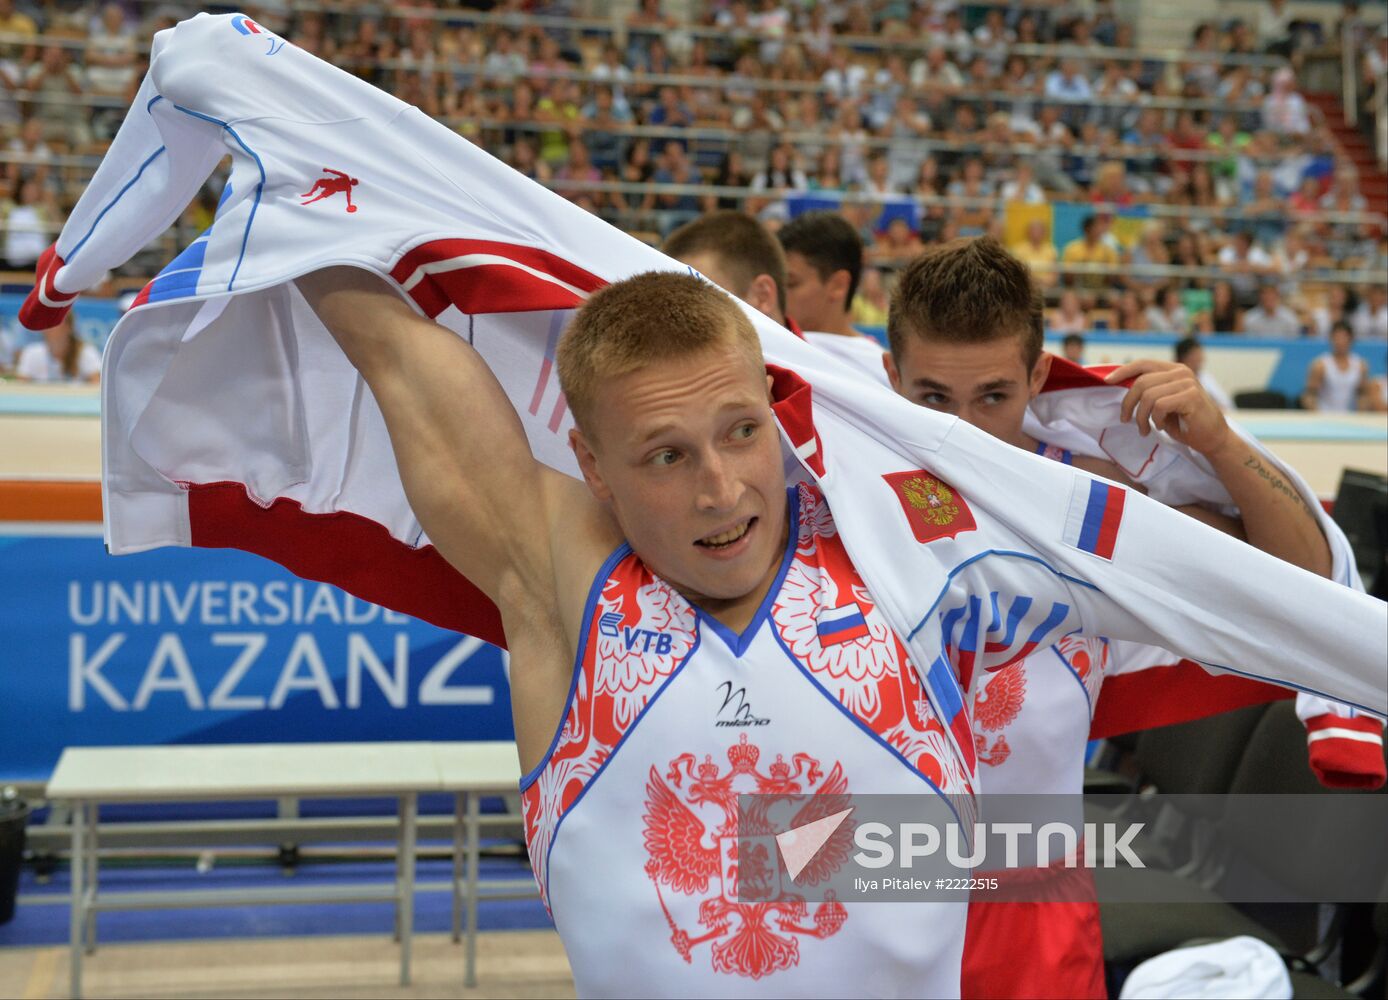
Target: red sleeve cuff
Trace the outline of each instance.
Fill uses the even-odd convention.
[[[18,319],[25,328],[38,331],[57,326],[69,312],[77,297],[76,293],[59,293],[53,281],[55,274],[66,263],[56,254],[56,245],[50,245],[35,264],[36,280],[35,285],[18,311]]]
[[[1329,788],[1374,789],[1383,786],[1388,775],[1382,738],[1383,726],[1375,719],[1364,717],[1348,717],[1326,714],[1306,720],[1310,766],[1320,782]]]

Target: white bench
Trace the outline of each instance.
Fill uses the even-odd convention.
[[[392,901],[396,910],[396,930],[401,944],[400,983],[409,985],[415,884],[417,803],[420,793],[445,792],[455,796],[453,914],[454,940],[460,939],[463,905],[466,900],[466,983],[475,985],[475,940],[479,889],[500,890],[500,895],[534,895],[534,880],[478,884],[480,795],[516,792],[520,774],[514,743],[392,743],[173,746],[66,749],[47,787],[47,798],[72,807],[70,966],[72,996],[80,998],[83,953],[95,948],[95,913],[114,910],[317,902]],[[287,797],[396,798],[399,812],[396,879],[392,885],[300,887],[100,893],[97,830],[99,805],[123,802],[219,801]]]

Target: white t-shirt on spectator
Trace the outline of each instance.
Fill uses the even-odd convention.
[[[68,380],[63,371],[62,360],[52,356],[45,342],[35,342],[21,349],[15,371],[16,376],[39,382],[56,382]],[[77,379],[84,381],[101,372],[101,357],[91,344],[84,343],[79,351],[77,369]]]
[[[1350,315],[1349,320],[1356,338],[1365,339],[1383,339],[1388,338],[1388,304],[1370,313],[1369,303],[1362,301],[1358,308]]]
[[[1148,331],[1160,333],[1185,334],[1189,332],[1190,324],[1188,315],[1184,307],[1179,307],[1173,312],[1169,312],[1155,305],[1146,309],[1144,315]]]
[[[1221,100],[1240,100],[1249,101],[1256,100],[1264,94],[1266,89],[1261,82],[1251,79],[1237,81],[1233,76],[1222,79],[1216,90],[1215,96]],[[1234,88],[1240,83],[1237,92]]]
[[[1276,193],[1281,197],[1288,197],[1299,189],[1308,167],[1314,160],[1309,154],[1290,154],[1281,158],[1271,169]]]
[[[46,73],[41,64],[35,64],[28,67],[24,79],[24,84],[28,89],[56,94],[69,98],[74,97],[68,85],[69,80],[75,83],[80,90],[87,90],[89,86],[86,72],[82,67],[75,65],[68,65],[63,73],[55,74]],[[61,105],[58,109],[70,117],[80,117],[84,119],[89,115],[91,109],[81,105],[80,101]],[[51,110],[46,118],[55,119],[60,117],[57,111]]]
[[[1310,254],[1304,247],[1289,255],[1284,248],[1279,247],[1273,255],[1275,265],[1286,278],[1281,284],[1283,295],[1294,299],[1300,294],[1300,284],[1299,277],[1309,268]]]
[[[5,221],[4,256],[10,266],[24,266],[36,262],[53,238],[46,230],[41,214],[35,206],[16,206],[9,211]]]
[[[41,141],[31,149],[27,149],[22,139],[17,137],[10,140],[6,148],[7,152],[23,159],[19,161],[21,179],[28,179],[42,166],[52,163],[53,154],[46,142]]]
[[[1000,197],[1005,202],[1019,202],[1029,204],[1043,204],[1047,202],[1043,190],[1034,182],[1030,182],[1023,190],[1016,181],[1009,180],[1002,184],[1000,190]]]
[[[933,45],[937,44],[946,47],[955,61],[961,64],[967,64],[972,61],[974,37],[966,30],[962,28],[952,33],[943,28],[928,33],[928,44]]]
[[[123,95],[136,78],[135,60],[131,58],[128,64],[123,66],[108,66],[94,65],[88,59],[87,78],[92,89],[98,93]],[[104,56],[129,55],[133,57],[136,51],[135,41],[132,35],[124,31],[113,34],[100,30],[92,33],[88,42],[88,53],[97,53]]]
[[[1253,244],[1248,252],[1246,263],[1255,267],[1264,266],[1271,266],[1274,262],[1271,256],[1259,245]],[[1239,259],[1235,247],[1231,244],[1227,244],[1218,253],[1218,260],[1220,264],[1231,265],[1239,263]]]
[[[1261,305],[1256,306],[1245,313],[1243,319],[1243,333],[1252,336],[1292,338],[1300,335],[1302,325],[1296,314],[1285,305],[1280,303],[1271,314],[1264,310]]]
[[[1336,193],[1333,189],[1321,197],[1320,206],[1325,211],[1349,211],[1360,212],[1367,209],[1367,201],[1363,194],[1356,192],[1346,206],[1340,206],[1337,201]]]
[[[631,71],[623,65],[612,66],[604,62],[597,65],[592,72],[595,81],[608,85],[613,89],[614,99],[626,103],[624,85],[630,83],[632,76]]]
[[[1025,133],[1042,142],[1042,148],[1034,156],[1033,163],[1051,161],[1059,162],[1055,149],[1073,137],[1071,130],[1062,122],[1056,121],[1044,129],[1038,121],[1028,115],[1017,116],[1015,109],[1009,124],[1014,133]]]
[[[1366,79],[1371,81],[1380,80],[1388,73],[1388,62],[1377,48],[1370,48],[1364,56],[1364,67]]]
[[[869,75],[866,67],[858,64],[850,64],[842,70],[831,68],[823,73],[820,83],[838,100],[854,98],[859,94]]]
[[[484,60],[483,67],[483,72],[486,77],[505,80],[512,79],[525,74],[528,67],[524,56],[518,52],[504,53],[493,51],[488,54]]]
[[[901,200],[902,191],[889,179],[881,185],[868,176],[860,182],[857,186],[861,193],[868,195],[879,201],[897,201]]]
[[[1303,135],[1310,131],[1310,122],[1306,102],[1300,94],[1293,91],[1285,95],[1270,94],[1264,99],[1262,107],[1262,117],[1264,127],[1280,135]]]
[[[1092,89],[1088,80],[1082,73],[1077,73],[1072,77],[1066,77],[1064,73],[1057,70],[1048,75],[1045,82],[1045,94],[1048,99],[1071,100],[1089,100],[1092,96]]]
[[[925,58],[919,58],[912,63],[910,69],[910,81],[913,88],[920,88],[928,83],[953,88],[963,87],[964,79],[958,68],[951,62],[947,61],[942,64],[938,72],[933,72]]]
[[[1134,97],[1140,93],[1140,87],[1129,77],[1123,75],[1106,87],[1094,87],[1096,92],[1108,97]]]
[[[1015,33],[1005,28],[995,36],[986,25],[982,25],[974,30],[974,40],[978,47],[978,53],[983,55],[995,74],[1001,70],[1007,58],[1009,45],[1015,41]]]
[[[1258,41],[1261,47],[1287,39],[1290,33],[1290,26],[1293,16],[1289,6],[1284,5],[1280,11],[1264,0],[1258,7],[1256,27]]]
[[[769,9],[750,14],[749,21],[763,40],[759,51],[761,60],[765,63],[775,63],[783,47],[783,40],[790,27],[790,11],[784,7],[774,7]]]
[[[1257,273],[1237,273],[1228,275],[1228,280],[1237,295],[1245,301],[1254,295],[1261,279]],[[1255,243],[1250,249],[1244,263],[1256,268],[1269,267],[1274,263],[1270,255]],[[1218,264],[1226,266],[1233,266],[1241,263],[1234,245],[1230,243],[1221,248],[1217,256]]]
[[[17,124],[20,120],[19,108],[15,98],[16,91],[23,85],[25,74],[18,64],[8,59],[0,59],[0,70],[9,80],[12,86],[0,85],[0,124],[10,125]]]
[[[1318,306],[1311,311],[1310,332],[1315,336],[1328,339],[1333,323],[1329,309],[1323,306]]]

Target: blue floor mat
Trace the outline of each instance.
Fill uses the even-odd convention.
[[[393,926],[393,907],[387,903],[343,903],[110,912],[97,915],[98,941],[107,943],[233,937],[368,934],[389,934]],[[221,863],[203,875],[187,865],[125,867],[115,863],[103,864],[101,875],[102,890],[116,891],[241,888],[303,884],[323,885],[367,882],[384,883],[393,878],[393,863],[387,861],[325,862],[308,860],[287,876],[275,865]],[[47,885],[38,884],[31,870],[25,867],[19,888],[21,899],[13,921],[0,927],[0,947],[29,947],[67,944],[69,932],[69,908],[65,901],[70,885],[66,868],[56,871]],[[511,900],[482,900],[479,904],[479,927],[483,930],[541,929],[553,926],[539,898]],[[451,927],[451,899],[448,891],[419,891],[415,899],[416,933],[447,932]],[[524,860],[483,858],[479,869],[482,880],[528,878],[531,870]],[[420,882],[446,882],[452,873],[450,860],[420,861],[417,877]]]

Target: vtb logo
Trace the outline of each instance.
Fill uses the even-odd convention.
[[[624,615],[617,612],[608,612],[599,617],[599,631],[601,635],[622,640],[626,650],[644,653],[653,652],[659,655],[669,655],[673,647],[673,637],[655,630],[623,626]]]
[[[722,702],[717,712],[716,727],[739,727],[762,726],[769,724],[771,719],[754,716],[747,699],[745,687],[734,689],[732,681],[725,681],[717,689],[722,698]]]

